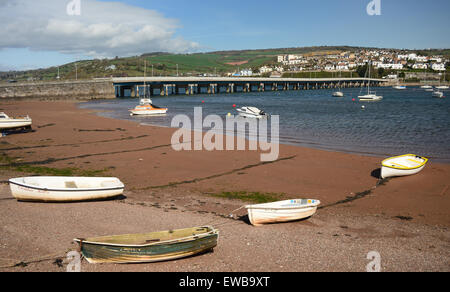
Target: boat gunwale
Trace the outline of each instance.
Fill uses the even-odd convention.
[[[53,192],[83,192],[90,191],[95,192],[106,191],[117,190],[121,190],[125,188],[125,185],[121,182],[122,186],[113,187],[97,188],[72,188],[56,189],[52,189],[43,187],[33,186],[16,182],[13,180],[20,179],[18,178],[11,178],[13,179],[9,179],[9,183],[15,185],[26,188],[36,190],[41,190]]]
[[[429,160],[428,158],[420,156],[413,154],[404,154],[406,155],[402,155],[388,158],[382,161],[382,166],[385,167],[393,169],[404,170],[414,170],[423,167]],[[406,157],[408,156],[412,156],[420,158],[424,160],[421,164],[415,167],[398,167],[387,165],[385,163],[390,160],[392,160],[396,158]]]
[[[309,208],[313,208],[317,207],[321,204],[320,200],[315,200],[314,198],[315,203],[310,203],[305,205],[288,207],[266,207],[262,205],[272,204],[270,203],[259,204],[251,205],[246,205],[245,207],[246,209],[261,210],[299,210]],[[291,200],[287,200],[284,202],[293,201]],[[307,199],[310,200],[314,200],[312,199]],[[271,202],[274,203],[278,203],[276,202]],[[300,199],[295,199],[298,200]]]
[[[100,242],[85,240],[78,238],[72,239],[76,242],[82,244],[87,244],[107,246],[122,247],[131,247],[136,248],[134,247],[142,248],[152,246],[162,245],[175,243],[191,241],[192,238],[196,240],[198,239],[205,238],[209,236],[215,235],[219,236],[219,231],[211,226],[203,226],[199,227],[188,228],[186,229],[206,228],[210,230],[210,231],[203,233],[188,236],[175,239],[158,242],[156,242],[145,244],[118,244],[112,243]],[[124,236],[135,235],[133,234],[125,234],[121,235],[117,235],[109,236],[107,237],[113,237]],[[179,229],[182,230],[184,229]],[[96,238],[91,238],[94,239]]]

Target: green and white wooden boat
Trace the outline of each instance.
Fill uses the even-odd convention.
[[[73,240],[79,244],[80,251],[89,263],[145,263],[172,260],[187,257],[206,252],[213,249],[217,244],[218,236],[218,231],[212,227],[207,226],[205,227],[199,227],[142,234],[135,234],[111,236],[100,237],[84,239],[78,238]]]

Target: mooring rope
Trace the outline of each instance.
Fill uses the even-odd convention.
[[[234,213],[246,207],[245,206],[245,205],[242,206],[232,211],[227,215],[223,216],[219,216],[221,217],[217,219],[215,219],[211,221],[206,224],[205,225],[205,226],[209,226],[213,224],[211,223],[217,222],[221,220],[223,220],[233,218],[233,213]],[[219,225],[221,224],[216,224]]]
[[[55,260],[57,259],[64,258],[66,253],[63,254],[65,255],[60,255],[62,254],[60,251],[59,253],[55,253],[32,259],[20,261],[21,260],[2,258],[0,258],[0,260],[5,260],[10,262],[12,263],[2,266],[0,266],[0,269],[11,268],[22,266],[25,266],[29,264],[42,262],[43,261]]]

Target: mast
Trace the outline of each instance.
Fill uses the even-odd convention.
[[[146,60],[144,60],[144,98],[148,97],[147,96],[147,92],[146,81]]]
[[[369,78],[368,83],[368,95],[370,95],[370,78],[371,74],[370,76],[371,70],[370,72],[371,63],[369,59],[368,66],[368,73],[369,71],[368,78]]]

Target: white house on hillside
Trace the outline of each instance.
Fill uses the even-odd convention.
[[[441,63],[436,63],[432,65],[432,70],[437,71],[443,71],[447,70],[445,68],[445,64]]]

